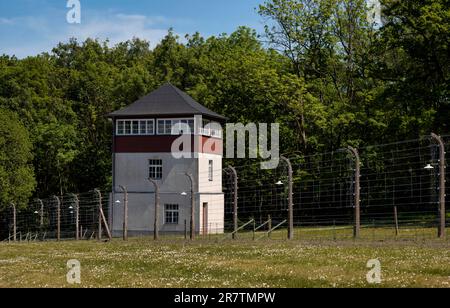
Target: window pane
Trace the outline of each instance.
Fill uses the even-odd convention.
[[[165,204],[165,224],[178,224],[179,222],[179,206],[175,204]]]
[[[146,135],[147,133],[147,122],[145,121],[140,121],[140,129],[139,134],[142,135]]]
[[[131,121],[125,121],[125,135],[131,135]]]
[[[149,160],[149,177],[152,179],[157,180],[161,180],[162,178],[162,160]]]
[[[213,181],[213,171],[214,173],[213,166],[213,162],[211,159],[209,162],[209,167],[208,165],[209,169],[208,171],[209,175],[209,181]]]
[[[172,128],[172,121],[170,120],[166,120],[165,123],[165,127],[164,134],[171,134]]]
[[[138,135],[139,133],[139,121],[133,121],[132,124],[132,134],[134,135]]]
[[[117,126],[118,124],[117,133],[119,135],[123,135],[124,133],[124,122],[122,121],[118,121],[117,124],[118,122]]]
[[[158,120],[158,134],[162,134],[161,135],[165,134],[165,121],[163,120]]]
[[[208,120],[203,119],[203,135],[209,136],[211,134],[210,125],[210,121]]]
[[[190,133],[193,134],[194,134],[195,130],[194,132],[194,120],[189,120],[188,123],[190,129]]]
[[[147,122],[147,134],[150,135],[154,135],[154,121],[152,120],[148,121]]]

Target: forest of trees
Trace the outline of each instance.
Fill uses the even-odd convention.
[[[181,40],[172,31],[152,50],[148,42],[137,38],[112,47],[106,42],[90,39],[82,42],[72,39],[55,47],[51,52],[19,60],[13,55],[0,55],[0,209],[12,202],[25,205],[29,198],[84,191],[95,188],[110,189],[112,125],[105,115],[133,102],[168,81],[187,92],[195,99],[209,108],[228,117],[230,122],[281,123],[281,153],[301,152],[306,154],[337,149],[347,145],[361,146],[415,138],[433,131],[442,134],[449,133],[450,104],[449,100],[450,58],[450,0],[383,0],[383,23],[380,27],[368,24],[366,0],[268,0],[257,9],[266,24],[266,33],[259,35],[252,29],[241,27],[231,34],[205,38],[196,32]]]

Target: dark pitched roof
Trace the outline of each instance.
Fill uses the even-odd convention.
[[[107,116],[112,118],[119,117],[148,116],[172,116],[201,115],[220,120],[226,120],[226,118],[208,109],[197,102],[187,94],[171,84],[167,83],[148,95],[143,97],[132,104],[118,111],[112,113]]]

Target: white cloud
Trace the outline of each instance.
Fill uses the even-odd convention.
[[[88,38],[97,38],[103,40],[109,39],[110,43],[114,44],[131,39],[134,37],[149,40],[152,46],[155,46],[167,33],[167,28],[164,26],[169,24],[169,20],[161,16],[152,17],[141,15],[113,14],[115,15],[101,16],[98,15],[94,17],[83,19],[81,24],[69,25],[65,34],[66,39],[69,37],[75,37],[81,40],[84,40]]]
[[[0,17],[0,25],[5,26],[0,29],[0,35],[6,34],[10,31],[6,26],[14,27],[14,33],[22,33],[18,36],[12,36],[0,40],[0,54],[16,55],[17,57],[22,58],[44,52],[49,52],[60,42],[66,42],[72,37],[76,38],[81,41],[91,38],[102,40],[108,39],[111,45],[131,39],[135,37],[150,41],[151,47],[155,47],[167,33],[168,29],[173,26],[181,27],[192,22],[186,19],[180,20],[170,19],[163,16],[148,16],[137,14],[124,14],[119,12],[107,11],[103,12],[95,11],[82,11],[81,24],[70,24],[66,22],[66,11],[61,11],[52,16],[60,16],[60,18],[51,18],[43,16],[24,16],[11,18],[11,19]]]

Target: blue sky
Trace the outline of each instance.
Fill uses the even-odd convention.
[[[51,50],[60,41],[66,41],[71,37],[75,37],[81,40],[91,37],[102,39],[108,38],[112,44],[129,39],[135,36],[149,40],[153,46],[165,35],[171,26],[180,37],[198,31],[204,36],[218,35],[222,33],[231,33],[239,26],[244,25],[254,28],[259,32],[263,32],[262,18],[257,14],[256,8],[264,0],[80,0],[81,6],[81,24],[69,24],[66,19],[67,11],[67,0],[0,0],[0,54],[15,55],[20,58]]]

